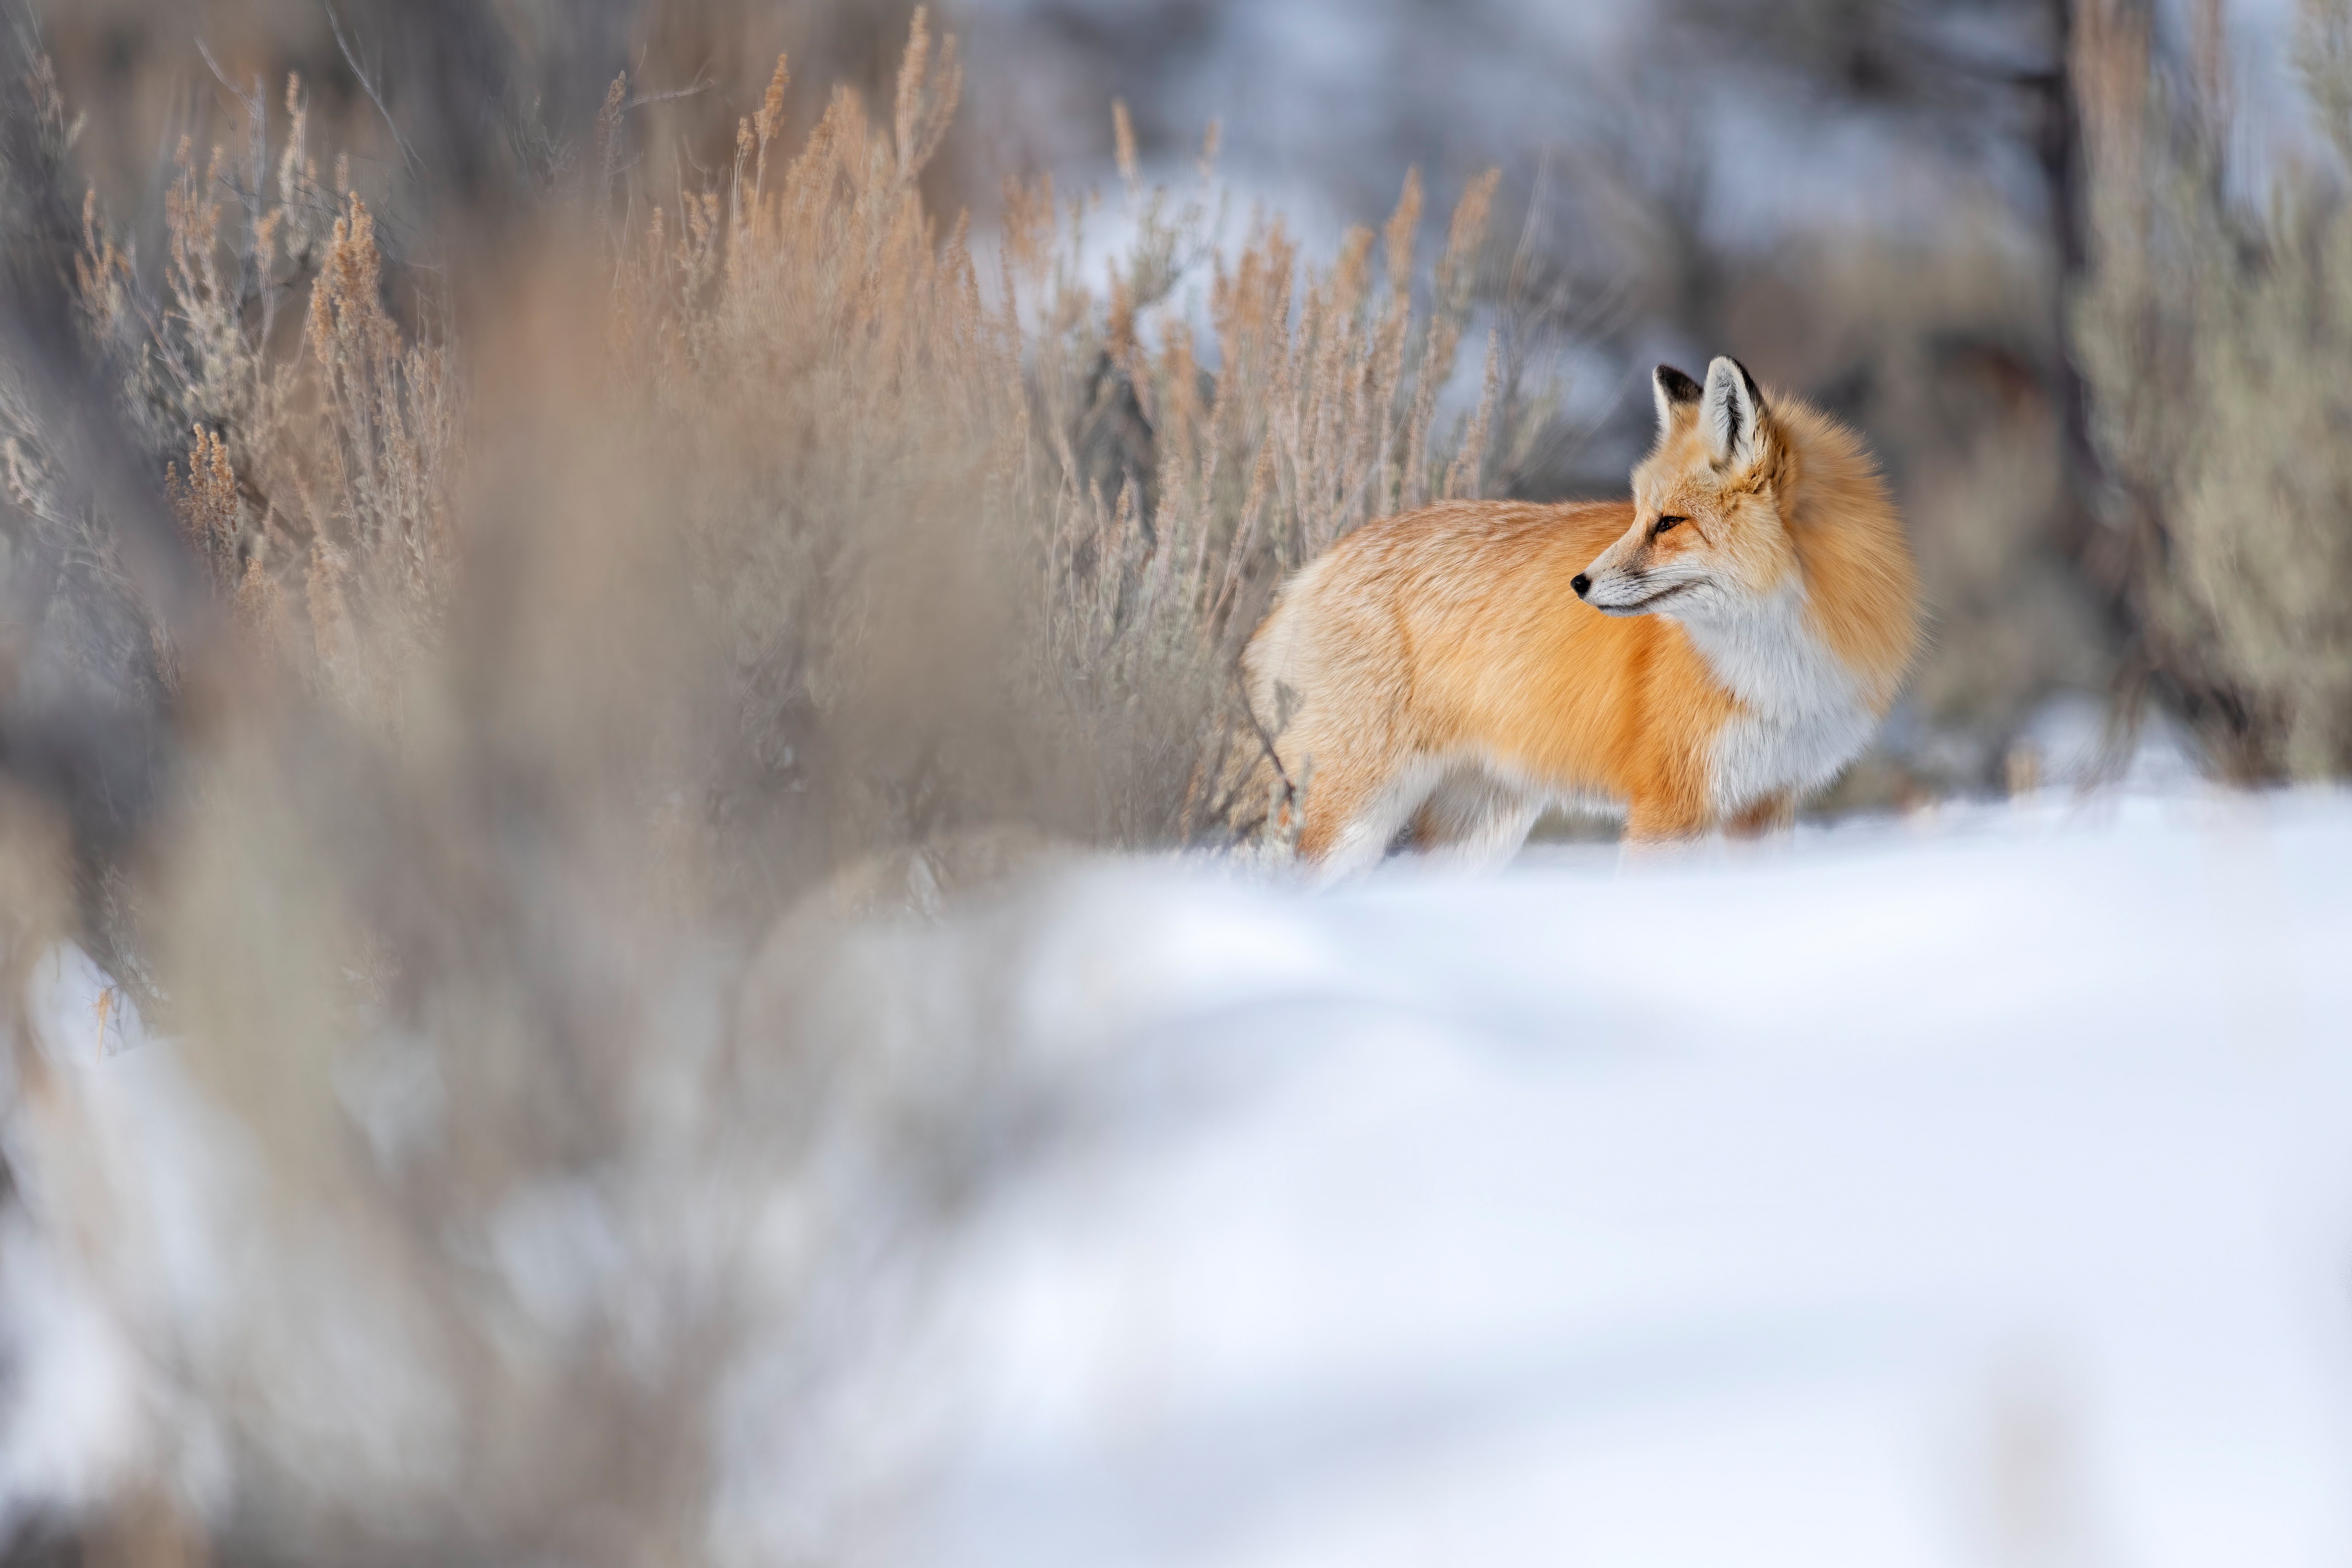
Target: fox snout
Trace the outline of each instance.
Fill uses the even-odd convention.
[[[1624,616],[1645,615],[1683,598],[1704,583],[1704,574],[1679,566],[1663,573],[1650,570],[1645,565],[1609,566],[1605,557],[1571,579],[1571,586],[1584,602],[1607,616]]]

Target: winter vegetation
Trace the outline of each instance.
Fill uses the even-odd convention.
[[[2048,1310],[2036,1271],[2086,1236],[2158,1284],[2242,1264],[2231,1226],[2344,1186],[2324,1156],[2334,1047],[2352,710],[2352,476],[2338,450],[2352,12],[2308,0],[2294,45],[2316,137],[2279,153],[2246,116],[2220,4],[1760,6],[1689,0],[1545,47],[1761,37],[1710,65],[1905,121],[1954,167],[2038,170],[2021,199],[1963,181],[1992,242],[1822,222],[1758,242],[1726,230],[1703,126],[1580,127],[1557,163],[1374,136],[1379,200],[1302,203],[1170,104],[1198,49],[1130,82],[1129,9],[851,5],[319,6],[100,3],[8,8],[0,149],[0,1556],[20,1562],[1370,1561],[1528,1521],[1528,1560],[1708,1561],[1765,1538],[1803,1561],[1926,1561],[1943,1524],[1850,1479],[1877,1434],[1995,1369],[1955,1529],[1984,1561],[2179,1560],[2176,1514],[2283,1563],[2341,1554],[2343,1526],[2309,1480],[2341,1458],[2343,1325],[2314,1286],[2336,1236],[2314,1219],[2192,1325],[2093,1291]],[[1613,845],[1545,848],[1497,884],[1445,885],[1402,868],[1322,900],[1288,885],[1284,821],[1235,792],[1265,740],[1237,701],[1236,655],[1284,576],[1362,522],[1448,497],[1559,498],[1622,485],[1624,365],[1728,349],[1857,422],[1890,458],[1937,621],[1911,701],[1790,848],[1619,867]],[[1659,1312],[1725,1316],[1644,1353],[1698,1385],[1726,1342],[1765,1367],[1944,1291],[1961,1303],[1859,1407],[1789,1394],[1802,1510],[1715,1537],[1640,1513],[1527,1514],[1553,1476],[1609,1496],[1592,1441],[1489,1397],[1538,1363],[1613,1377],[1654,1498],[1778,1442],[1617,1365]],[[2118,1362],[2119,1412],[2169,1411],[2094,1485],[2037,1421],[2074,1397],[2069,1335],[2192,1347],[2277,1477],[2212,1482],[2160,1356]],[[1796,1213],[1841,1183],[1885,1183],[1885,1234],[1948,1237],[1871,1275],[1815,1221],[1766,1229],[1823,1272],[1756,1275],[1709,1205],[1759,1170]],[[2054,1119],[2031,1165],[2076,1228],[2039,1252],[1985,1245],[2033,1205],[1956,1140],[1924,1164],[1871,1141],[1936,1130],[1954,1082],[1990,1145],[2010,1084]],[[1659,1214],[1547,1131],[1666,1138],[1753,1079],[1821,1148],[1768,1128],[1702,1148]],[[2266,1173],[2169,1250],[2150,1237],[2173,1146],[2093,1127],[2151,1073],[2159,1126]],[[1060,163],[1034,71],[1060,59],[1101,156]],[[1888,1053],[1869,1136],[1816,1052]],[[1473,61],[1396,90],[1493,127]],[[1459,1441],[1519,1468],[1465,1491],[1433,1456]],[[1511,1300],[1566,1315],[1474,1367]],[[1580,1283],[1504,1262],[1543,1250],[1563,1215]],[[1406,23],[1268,5],[1319,37]],[[1687,963],[1608,963],[1641,931]],[[1332,1227],[1399,1213],[1392,1251]]]
[[[2347,408],[2334,366],[2352,328],[2342,160],[2352,159],[2352,14],[2331,5],[2303,7],[2297,64],[2333,164],[2296,158],[2249,171],[2243,150],[2232,158],[2236,91],[2219,5],[2199,7],[2193,48],[2180,71],[2156,69],[2150,18],[2116,5],[2086,6],[2077,43],[2089,162],[2091,259],[2074,321],[2112,483],[2107,497],[2116,572],[2140,629],[2133,674],[2160,684],[2212,736],[2221,763],[2242,777],[2341,778],[2352,763],[2352,539],[2342,521],[2352,481],[2339,453]]]

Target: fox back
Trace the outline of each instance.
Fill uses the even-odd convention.
[[[1455,501],[1366,525],[1332,547],[1286,584],[1243,656],[1248,696],[1259,726],[1273,737],[1267,770],[1299,782],[1299,852],[1332,874],[1377,859],[1403,835],[1424,851],[1484,861],[1510,854],[1547,805],[1570,804],[1622,813],[1631,839],[1661,840],[1786,825],[1801,798],[1828,784],[1863,748],[1896,694],[1918,636],[1916,575],[1897,514],[1874,464],[1852,431],[1795,398],[1766,395],[1735,360],[1717,358],[1703,386],[1668,366],[1655,373],[1658,437],[1624,501],[1560,505]]]

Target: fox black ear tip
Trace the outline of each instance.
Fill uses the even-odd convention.
[[[1655,367],[1654,377],[1656,386],[1671,402],[1683,403],[1697,401],[1704,394],[1700,384],[1672,364],[1661,363]]]

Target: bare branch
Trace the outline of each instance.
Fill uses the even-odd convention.
[[[327,16],[343,58],[383,118],[412,174],[420,172],[422,163],[394,121],[371,74],[362,63],[344,32],[335,11],[329,0],[320,0],[321,8]]]
[[[698,72],[697,79],[686,88],[642,94],[631,99],[623,105],[624,112],[661,102],[698,96],[714,89],[715,82],[704,79]]]

